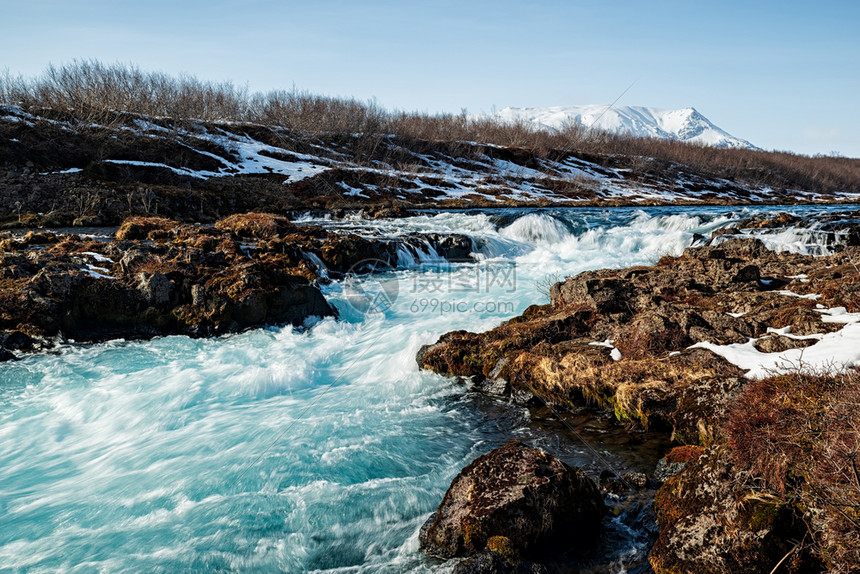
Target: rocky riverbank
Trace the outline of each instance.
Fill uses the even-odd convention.
[[[54,338],[94,341],[118,338],[142,338],[170,334],[210,336],[268,324],[300,324],[311,316],[325,317],[335,314],[316,284],[347,272],[365,272],[375,264],[396,266],[398,250],[431,247],[441,256],[456,259],[468,258],[472,246],[468,237],[456,235],[416,235],[397,238],[369,238],[350,233],[334,233],[312,225],[297,226],[284,217],[268,214],[251,213],[224,218],[211,227],[185,224],[165,218],[130,218],[110,237],[55,234],[48,231],[32,231],[22,235],[5,234],[0,240],[0,348],[6,360],[20,353],[52,346]]]
[[[860,499],[860,482],[855,484],[850,470],[860,435],[855,425],[846,427],[840,442],[840,474],[834,485],[820,478],[819,462],[807,460],[824,439],[812,438],[780,466],[782,491],[761,471],[784,438],[766,437],[772,450],[746,457],[750,442],[744,431],[759,426],[758,409],[738,410],[755,387],[749,381],[776,374],[808,371],[816,382],[828,377],[856,381],[857,350],[860,346],[856,325],[860,320],[860,252],[856,239],[860,226],[844,222],[832,228],[818,225],[823,233],[839,234],[843,249],[833,255],[817,257],[768,250],[756,231],[790,227],[799,222],[785,215],[754,218],[715,233],[705,246],[686,249],[680,257],[664,257],[657,265],[585,272],[551,286],[551,304],[531,306],[521,315],[485,333],[451,332],[418,353],[421,367],[472,381],[478,390],[505,395],[518,402],[538,401],[561,407],[587,404],[610,410],[619,422],[638,428],[664,429],[681,448],[669,453],[656,474],[665,483],[655,498],[660,533],[650,555],[656,572],[770,572],[778,563],[785,572],[811,572],[827,568],[850,571],[851,559],[836,551],[856,521],[856,512],[842,508],[837,521],[826,497],[800,497],[797,493],[828,490],[830,498],[855,505]],[[809,408],[809,420],[816,419],[817,404],[843,405],[831,386],[816,383],[815,403],[804,403],[801,390],[790,396],[796,412]],[[807,466],[794,466],[802,452]]]

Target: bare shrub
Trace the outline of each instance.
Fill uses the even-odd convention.
[[[230,82],[207,82],[190,75],[171,76],[161,72],[145,72],[132,65],[83,60],[60,66],[50,65],[42,75],[32,78],[14,76],[7,70],[0,75],[0,103],[13,104],[38,113],[48,109],[86,124],[113,125],[130,120],[129,115],[171,119],[174,126],[201,121],[254,123],[302,132],[310,135],[335,134],[352,136],[351,151],[357,161],[371,164],[385,136],[400,138],[398,143],[423,154],[439,145],[447,152],[480,155],[482,144],[527,150],[533,157],[561,159],[571,154],[609,166],[628,168],[633,175],[665,174],[681,167],[702,176],[770,188],[775,200],[789,195],[791,189],[824,192],[860,192],[860,160],[833,156],[812,157],[783,152],[770,152],[742,149],[721,149],[677,141],[629,137],[571,124],[555,131],[542,130],[527,122],[505,122],[495,118],[470,116],[466,113],[430,115],[416,112],[388,111],[376,102],[323,96],[295,90],[252,94]]]

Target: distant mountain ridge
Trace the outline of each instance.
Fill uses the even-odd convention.
[[[585,127],[638,137],[648,137],[668,139],[701,144],[722,148],[759,149],[749,142],[731,135],[717,126],[692,107],[670,110],[638,106],[575,105],[564,106],[521,108],[507,107],[490,116],[504,121],[533,123],[545,129],[560,130],[572,124],[579,124]]]

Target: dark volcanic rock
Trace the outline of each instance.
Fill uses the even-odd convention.
[[[247,221],[234,215],[222,230],[182,224],[162,218],[131,218],[117,232],[123,238],[109,243],[88,242],[74,235],[52,240],[49,248],[29,247],[38,238],[28,234],[23,240],[7,239],[4,247],[15,252],[0,259],[0,333],[6,349],[32,350],[34,337],[42,339],[60,334],[85,342],[119,337],[138,338],[164,334],[212,335],[268,324],[301,323],[310,316],[332,316],[334,311],[310,280],[314,278],[303,258],[292,250],[260,248],[245,253],[236,242],[234,232],[264,234],[282,232],[295,227],[278,216],[250,214]]]
[[[570,467],[543,451],[526,446],[517,441],[512,441],[472,462],[455,478],[438,509],[422,528],[419,538],[420,549],[429,555],[441,558],[472,555],[483,550],[494,536],[508,538],[512,551],[519,552],[551,547],[566,549],[588,542],[598,533],[605,510],[602,498],[595,484],[579,470]]]
[[[518,560],[508,560],[498,553],[487,551],[465,559],[458,563],[454,568],[452,574],[547,574],[548,570],[543,565],[531,562]]]
[[[233,215],[208,226],[184,224],[164,217],[130,217],[119,227],[114,242],[95,242],[73,235],[33,232],[17,237],[9,233],[0,234],[0,339],[13,332],[42,339],[62,335],[82,341],[149,337],[162,334],[215,335],[270,324],[300,324],[310,316],[333,316],[335,312],[315,285],[342,272],[363,273],[383,269],[396,263],[398,249],[407,244],[425,248],[434,245],[443,256],[459,258],[472,247],[468,237],[457,235],[412,235],[404,237],[364,237],[354,233],[335,233],[314,225],[296,225],[281,215],[255,212]],[[6,349],[30,351],[32,346],[17,348],[14,336],[6,343]]]
[[[657,265],[583,272],[551,287],[551,304],[530,307],[521,315],[485,333],[457,331],[442,335],[438,341],[419,350],[418,361],[423,368],[458,377],[468,377],[490,392],[499,389],[506,394],[529,391],[550,404],[599,405],[611,410],[619,421],[647,428],[672,430],[674,440],[682,444],[711,444],[718,436],[719,423],[729,402],[742,386],[744,372],[707,349],[690,349],[691,345],[705,342],[720,345],[744,343],[753,338],[760,349],[770,352],[805,346],[811,342],[771,334],[767,330],[789,327],[792,335],[806,335],[836,331],[840,326],[825,322],[815,306],[856,308],[856,294],[860,280],[853,263],[860,255],[856,246],[825,258],[769,251],[759,239],[731,238],[716,247],[689,248],[679,257],[664,257]],[[808,294],[820,294],[822,299],[803,298]]]

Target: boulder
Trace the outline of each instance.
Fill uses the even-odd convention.
[[[766,491],[745,487],[741,476],[733,466],[724,447],[713,447],[689,461],[680,473],[668,478],[654,498],[660,534],[649,554],[649,560],[656,574],[681,572],[712,573],[737,572],[770,574],[785,556],[792,552],[793,556],[780,565],[779,572],[820,572],[822,566],[811,554],[807,546],[796,545],[796,541],[804,539],[806,527],[798,510],[787,501]]]
[[[173,288],[173,284],[163,273],[155,273],[151,274],[143,272],[138,275],[138,290],[149,305],[161,305],[169,302]]]
[[[597,486],[581,471],[571,467],[545,452],[525,445],[518,441],[512,441],[471,462],[453,481],[438,509],[422,527],[419,537],[420,549],[431,556],[445,559],[476,554],[487,548],[489,540],[500,536],[508,539],[511,552],[526,552],[538,549],[570,549],[591,541],[600,530],[605,507]]]
[[[428,234],[428,238],[436,251],[442,257],[448,260],[455,261],[472,260],[471,255],[473,249],[472,240],[467,236],[459,234],[451,234],[447,235],[435,234]]]

